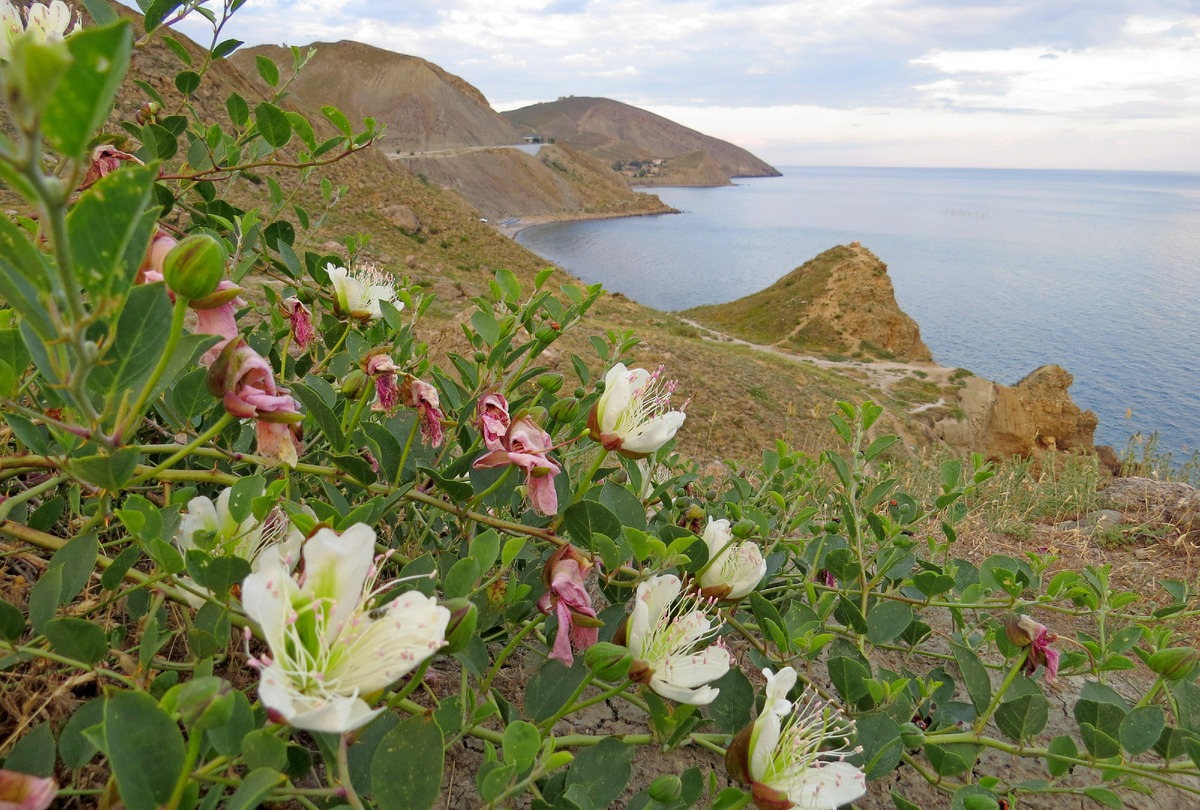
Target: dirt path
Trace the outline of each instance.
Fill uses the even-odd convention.
[[[887,394],[895,384],[913,375],[941,385],[947,385],[953,369],[931,362],[922,362],[850,360],[840,361],[814,356],[797,354],[774,345],[758,344],[720,332],[688,318],[679,317],[680,321],[700,331],[703,339],[739,345],[787,359],[830,369],[860,377],[867,383]],[[915,413],[945,404],[940,402],[920,405],[910,412]]]

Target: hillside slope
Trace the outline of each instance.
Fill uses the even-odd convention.
[[[387,126],[376,147],[390,153],[511,144],[520,142],[514,126],[492,109],[480,91],[462,79],[419,57],[401,54],[350,41],[302,46],[302,52],[314,47],[316,53],[288,89],[296,101],[315,108],[328,104],[336,105],[354,121],[370,115]],[[264,56],[275,62],[284,77],[290,75],[293,58],[289,48],[267,45],[240,50],[231,59],[247,75],[256,77],[255,56]]]
[[[684,313],[696,321],[744,339],[798,352],[860,353],[879,357],[923,361],[932,357],[921,339],[918,324],[898,307],[885,263],[857,242],[828,250],[795,269],[768,288],[728,303],[694,308]]]
[[[613,164],[619,164],[625,173],[643,185],[703,185],[726,184],[730,177],[779,176],[778,171],[744,149],[688,128],[650,112],[611,99],[586,97],[568,97],[503,113],[505,117],[527,133],[566,142]],[[715,184],[713,174],[696,153],[708,156],[723,177]]]

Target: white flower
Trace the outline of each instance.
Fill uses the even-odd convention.
[[[834,810],[866,794],[865,777],[860,769],[843,760],[857,749],[848,748],[846,740],[854,731],[854,725],[835,707],[826,703],[809,690],[793,705],[785,697],[797,680],[796,671],[788,666],[774,676],[769,669],[763,671],[767,678],[766,705],[751,729],[748,756],[748,769],[756,802],[761,806],[793,807],[799,810]]]
[[[643,457],[659,449],[674,436],[685,420],[683,410],[669,410],[669,401],[675,387],[675,381],[661,381],[661,367],[652,374],[641,368],[630,370],[619,362],[606,374],[604,391],[589,415],[588,423],[590,436],[606,448],[633,458]]]
[[[280,562],[289,570],[293,569],[298,561],[303,534],[293,527],[284,512],[274,509],[261,521],[249,516],[239,524],[230,512],[229,505],[231,490],[227,488],[220,493],[215,504],[207,497],[196,497],[189,501],[186,514],[182,515],[178,534],[173,539],[183,554],[194,549],[206,550],[214,556],[237,556],[250,563],[252,571],[259,571],[269,562]],[[208,592],[199,585],[191,583],[196,590]],[[199,606],[204,600],[196,599],[193,606]]]
[[[766,572],[766,563],[757,544],[749,541],[736,544],[728,519],[710,520],[702,537],[708,549],[708,563],[700,573],[699,582],[704,593],[719,599],[734,600],[742,598],[754,590]]]
[[[392,583],[376,588],[375,532],[364,524],[355,524],[340,535],[322,528],[303,546],[304,574],[298,583],[278,560],[246,578],[243,584],[243,602],[247,615],[261,627],[272,654],[253,663],[261,670],[259,695],[267,709],[294,727],[339,734],[360,728],[381,712],[362,699],[389,686],[444,646],[450,611],[417,591],[405,592],[384,605],[372,604],[376,596],[392,588]]]
[[[719,643],[694,651],[717,633],[709,613],[714,602],[690,593],[682,593],[682,582],[674,575],[659,575],[639,584],[627,630],[627,645],[635,660],[630,678],[649,685],[657,694],[681,703],[706,705],[715,699],[720,690],[706,685],[730,671],[732,660],[730,653]]]
[[[22,22],[19,10],[8,0],[0,0],[0,59],[9,60],[13,41],[23,33],[28,33],[33,40],[40,43],[60,41],[79,29],[80,23],[77,18],[75,25],[68,30],[72,20],[70,8],[61,0],[52,0],[48,6],[41,3],[32,3],[26,13],[26,23]]]
[[[375,320],[382,317],[380,301],[387,301],[399,310],[405,305],[398,299],[394,278],[370,264],[357,266],[353,270],[327,263],[326,270],[333,286],[337,311],[360,320]]]

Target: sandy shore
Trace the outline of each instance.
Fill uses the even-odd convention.
[[[490,223],[502,234],[513,239],[524,229],[536,225],[560,222],[572,222],[644,216],[654,216],[681,213],[676,209],[667,207],[663,210],[635,212],[566,213],[539,215],[512,218]]]

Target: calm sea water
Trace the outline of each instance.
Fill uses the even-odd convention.
[[[668,310],[728,301],[766,287],[798,265],[836,244],[860,241],[887,264],[900,306],[916,319],[936,361],[1010,384],[1044,363],[1059,363],[1074,374],[1073,399],[1101,417],[1096,440],[1122,447],[1133,432],[1159,432],[1161,448],[1188,455],[1200,446],[1200,174],[1059,171],[784,167],[785,177],[741,180],[733,187],[709,189],[666,188],[655,192],[683,214],[537,226],[521,231],[517,241],[589,282],[599,282],[653,308]]]

